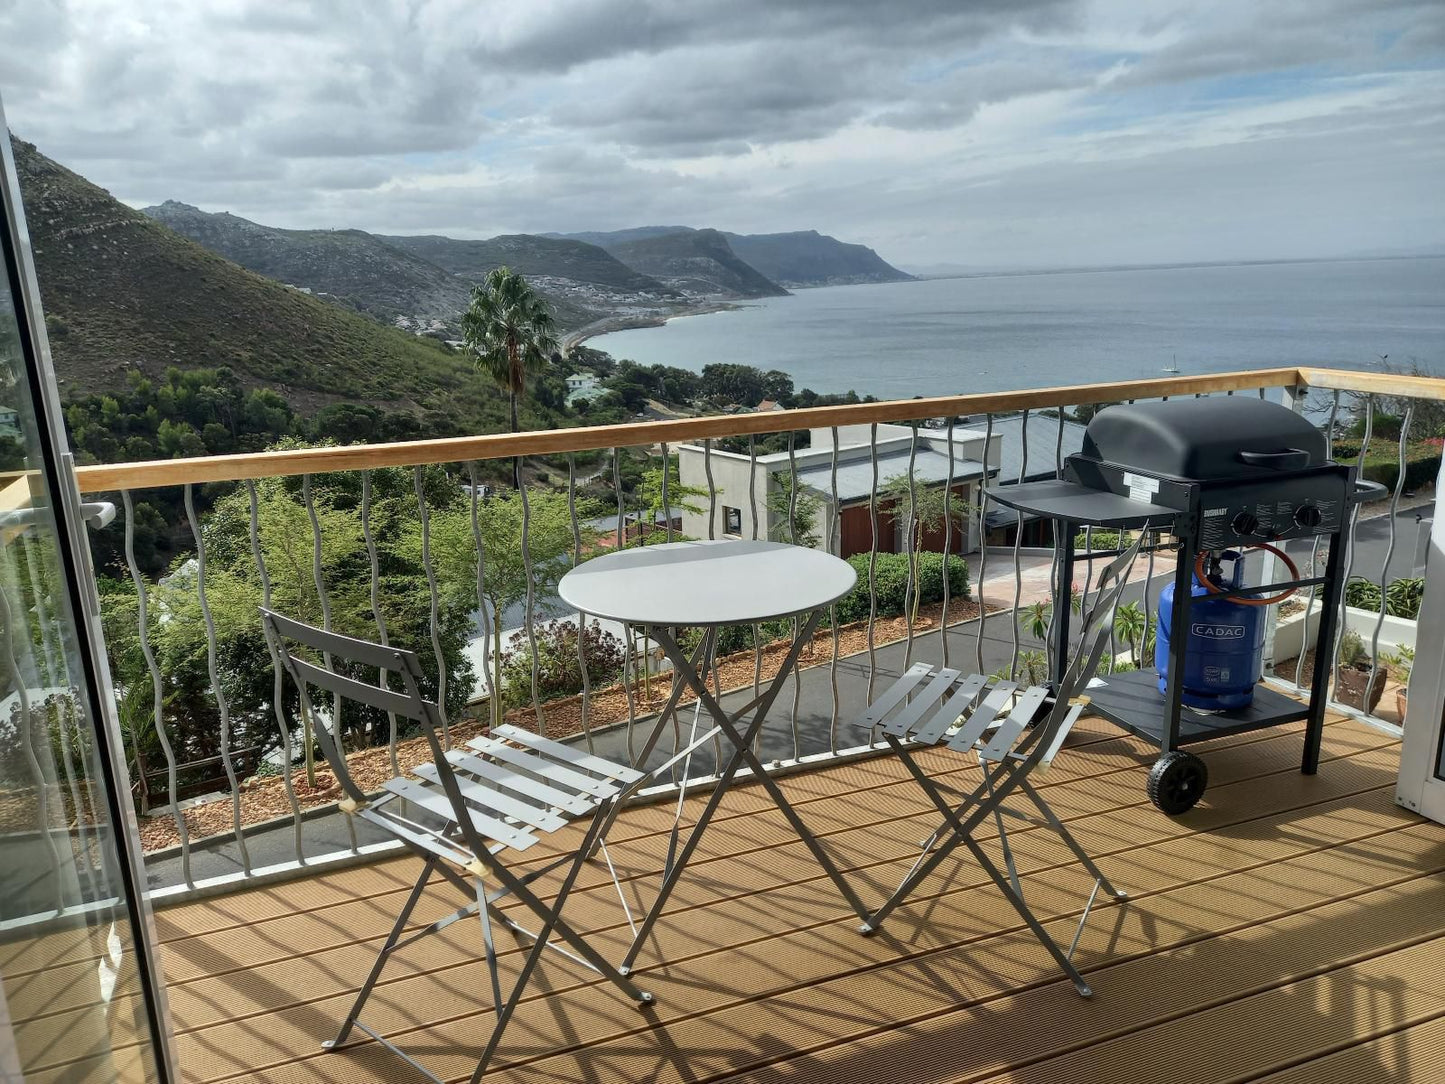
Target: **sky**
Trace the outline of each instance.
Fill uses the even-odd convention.
[[[748,233],[811,229],[870,246],[903,268],[1073,266],[1445,251],[1445,3],[1440,0],[1149,0],[526,0],[0,0],[0,92],[12,131],[136,207],[172,199],[278,226],[477,236],[683,223]]]

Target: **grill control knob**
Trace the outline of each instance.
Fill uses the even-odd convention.
[[[1300,527],[1306,529],[1315,529],[1319,527],[1322,521],[1322,513],[1316,505],[1306,504],[1297,508],[1294,515],[1294,521]]]
[[[1258,534],[1260,524],[1256,516],[1248,512],[1240,512],[1231,521],[1231,529],[1236,535],[1248,537]]]

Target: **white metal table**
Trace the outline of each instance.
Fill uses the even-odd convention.
[[[650,755],[685,690],[691,690],[715,725],[698,739],[695,721],[687,753],[722,733],[733,749],[717,776],[717,783],[679,853],[677,847],[681,802],[659,893],[638,929],[620,971],[628,973],[725,793],[746,764],[853,909],[866,920],[868,912],[760,762],[753,747],[772,705],[827,608],[854,587],[857,575],[848,563],[818,550],[764,541],[725,540],[671,543],[611,553],[579,565],[563,577],[557,591],[565,603],[584,614],[638,626],[661,647],[679,677],[635,764],[640,767]],[[729,714],[706,686],[719,628],[787,617],[803,618],[791,648],[766,690]],[[677,629],[699,627],[704,635],[690,656],[678,645]]]

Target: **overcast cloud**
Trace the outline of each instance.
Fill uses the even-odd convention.
[[[531,0],[523,4],[470,0],[0,0],[0,90],[13,131],[135,206],[174,199],[276,225],[481,236],[681,223],[750,232],[811,228],[870,245],[898,265],[1051,265],[1313,256],[1445,248],[1445,3],[1380,0],[1138,0],[894,0]]]

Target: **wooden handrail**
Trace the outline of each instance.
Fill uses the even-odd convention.
[[[932,417],[1062,407],[1122,400],[1283,387],[1307,386],[1445,399],[1445,380],[1320,369],[1276,368],[1201,375],[1135,380],[730,415],[366,445],[302,449],[86,466],[76,469],[81,492],[89,493],[350,470],[501,459],[517,455],[562,454],[667,443],[675,445],[704,439],[850,425],[906,421]]]

